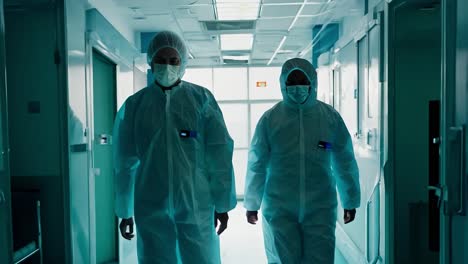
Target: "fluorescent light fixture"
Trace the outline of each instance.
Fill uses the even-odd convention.
[[[221,45],[221,50],[225,51],[234,50],[250,50],[252,49],[253,39],[253,34],[222,34],[224,35],[220,35]]]
[[[242,61],[249,60],[250,58],[250,56],[248,55],[244,55],[240,56],[223,56],[223,59],[232,60],[238,60]]]
[[[278,53],[281,49],[284,44],[285,40],[286,42],[287,37],[285,36],[284,35],[279,45],[271,58],[267,64],[268,65],[270,65],[273,61]]]
[[[260,7],[260,0],[216,0],[216,5],[218,20],[253,20],[257,19]]]

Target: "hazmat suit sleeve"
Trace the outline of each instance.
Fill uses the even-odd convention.
[[[235,208],[237,202],[236,195],[234,174],[232,162],[233,150],[234,146],[233,141],[228,132],[220,108],[211,94],[209,100],[204,110],[205,120],[205,166],[210,184],[210,188],[214,203],[216,212],[221,213],[227,212]]]
[[[113,130],[114,148],[114,162],[115,184],[115,209],[116,215],[120,218],[131,218],[134,214],[134,189],[136,172],[139,165],[139,160],[136,153],[132,125],[132,116],[125,111],[129,109],[126,102],[119,111],[116,117]]]
[[[260,209],[264,192],[270,151],[265,125],[265,116],[263,116],[257,125],[251,144],[248,161],[248,166],[247,170],[245,192],[244,207],[249,211],[257,211]]]
[[[336,179],[338,191],[340,196],[341,202],[344,209],[354,209],[359,207],[361,199],[359,176],[359,172],[353,149],[351,137],[342,118],[338,115],[338,126],[335,137],[335,147],[333,153],[333,171]]]

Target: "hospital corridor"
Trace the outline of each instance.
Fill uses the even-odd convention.
[[[468,264],[468,0],[0,0],[0,264],[435,264]]]

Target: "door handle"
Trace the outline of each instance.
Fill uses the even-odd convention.
[[[99,134],[96,139],[96,140],[98,143],[98,145],[112,145],[112,135],[106,134]]]
[[[0,206],[4,204],[5,202],[6,204],[6,199],[3,191],[1,189],[0,191]]]
[[[435,195],[438,197],[437,204],[437,208],[440,208],[441,204],[444,199],[443,194],[444,194],[443,187],[439,185],[437,186],[428,186],[428,190],[431,191],[435,191]]]
[[[5,169],[5,158],[6,152],[2,149],[0,149],[0,171],[4,171]]]
[[[446,161],[446,168],[445,172],[446,176],[446,185],[447,193],[444,194],[444,199],[446,203],[445,214],[448,215],[466,215],[465,196],[466,189],[465,174],[465,130],[464,126],[459,126],[457,127],[450,127],[447,132],[448,134],[447,138],[448,142]]]

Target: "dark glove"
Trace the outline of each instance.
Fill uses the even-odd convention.
[[[248,211],[246,212],[247,222],[254,225],[257,223],[258,219],[258,211]]]
[[[344,212],[344,223],[347,224],[353,222],[355,218],[356,213],[356,209],[349,210],[345,209]]]
[[[122,219],[119,226],[120,232],[123,238],[127,240],[131,240],[134,236],[134,223],[133,218],[130,218],[126,219]],[[129,232],[127,232],[127,227],[129,228]]]
[[[217,234],[220,235],[227,229],[227,225],[228,223],[229,217],[227,212],[223,213],[219,213],[215,212],[215,216],[214,219],[215,223],[214,224],[216,229],[218,225],[218,220],[220,223],[220,224]]]

